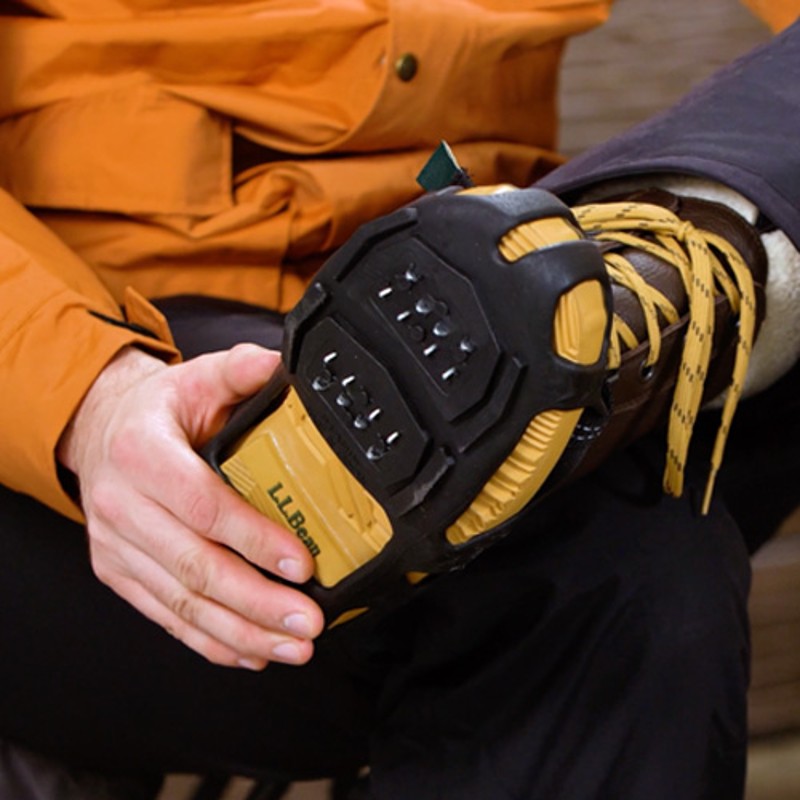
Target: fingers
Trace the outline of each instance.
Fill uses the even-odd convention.
[[[129,542],[165,569],[181,586],[194,595],[207,597],[264,628],[289,631],[291,626],[285,621],[291,618],[295,626],[302,626],[304,636],[314,636],[320,632],[323,624],[322,615],[316,603],[307,596],[288,586],[266,580],[265,576],[230,550],[196,534],[155,505],[146,505],[138,511],[136,523],[138,530],[133,533]],[[285,532],[281,529],[276,529],[282,536]],[[148,531],[159,531],[155,535]]]
[[[107,547],[99,531],[92,543],[92,563],[98,577],[143,613],[199,653],[215,663],[259,668],[274,660],[292,664],[306,663],[313,651],[312,638],[320,633],[323,625],[321,612],[309,598],[289,587],[272,582],[228,550],[166,523],[158,537],[159,545],[139,539],[136,544],[112,539]],[[142,521],[145,525],[160,514],[159,509],[143,509]]]
[[[314,638],[324,626],[322,611],[309,597],[286,585],[271,581],[252,564],[296,583],[311,577],[314,559],[294,534],[267,520],[218,478],[192,448],[218,428],[231,406],[258,389],[279,365],[279,355],[255,346],[240,346],[230,351],[203,356],[180,365],[153,369],[146,356],[133,351],[113,361],[91,388],[75,416],[64,462],[78,475],[94,567],[98,577],[150,619],[164,626],[184,643],[214,662],[259,668],[273,659],[299,665],[312,656]]]
[[[188,529],[205,538],[227,546],[257,566],[293,582],[303,582],[311,577],[314,566],[313,558],[301,541],[290,531],[270,521],[241,498],[219,478],[195,452],[178,440],[165,447],[160,431],[150,442],[148,432],[132,431],[126,445],[117,447],[114,457],[118,471],[133,476],[131,488],[160,505]],[[106,503],[101,483],[95,486],[94,507],[122,532],[128,524],[127,508],[119,503],[117,485],[111,485]],[[114,481],[114,474],[107,474],[107,480]]]
[[[113,587],[116,593],[141,613],[191,649],[211,662],[222,666],[239,667],[254,670],[264,669],[271,661],[300,665],[307,662],[313,654],[313,645],[310,641],[302,642],[292,640],[278,641],[267,648],[268,653],[264,653],[255,642],[255,637],[249,637],[254,643],[249,652],[236,641],[236,647],[226,644],[218,638],[189,623],[162,603],[139,583],[129,578],[120,578]]]

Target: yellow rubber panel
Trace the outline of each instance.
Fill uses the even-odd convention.
[[[359,607],[344,612],[340,615],[328,625],[329,629],[353,620],[369,610],[369,607]]]
[[[596,281],[588,281],[580,284],[560,298],[554,322],[554,348],[556,353],[565,359],[581,365],[590,365],[596,363],[602,352],[604,335],[596,335],[597,331],[604,332],[608,317],[604,301],[602,285]]]
[[[536,250],[544,249],[565,242],[582,238],[580,233],[567,221],[560,217],[548,217],[523,224],[509,232],[499,243],[499,249],[501,253],[508,261],[513,262]]]
[[[278,409],[247,434],[238,444],[236,453],[221,465],[222,471],[245,498],[270,519],[293,531],[304,543],[315,558],[315,577],[325,587],[332,586],[380,553],[392,535],[391,523],[380,505],[350,474],[330,448],[310,418],[295,391],[291,388],[286,398]]]
[[[582,413],[582,409],[569,410],[551,410],[540,413],[529,424],[515,448],[486,484],[465,512],[448,528],[446,535],[449,542],[455,545],[462,544],[509,519],[527,505],[541,487],[562,454]],[[596,281],[587,281],[573,288],[559,299],[554,322],[553,345],[555,352],[563,358],[579,364],[594,364],[601,355],[606,330],[607,314],[601,285]],[[501,253],[510,261],[516,261],[533,250],[580,238],[580,234],[568,223],[560,218],[538,220],[521,226],[508,234],[500,244]]]

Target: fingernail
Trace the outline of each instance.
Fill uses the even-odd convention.
[[[245,658],[243,658],[238,661],[239,666],[245,669],[255,671],[259,671],[264,670],[265,666],[264,662],[260,662]]]
[[[277,566],[281,575],[287,579],[296,582],[304,581],[305,576],[305,572],[301,562],[292,558],[284,558],[279,561]]]
[[[285,662],[296,663],[301,660],[301,656],[299,648],[295,644],[288,642],[282,642],[274,647],[272,650],[272,655],[274,658]]]
[[[306,638],[310,638],[313,633],[310,619],[304,613],[298,612],[287,615],[283,620],[284,629],[298,636]]]

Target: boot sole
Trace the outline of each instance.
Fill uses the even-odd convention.
[[[295,532],[316,559],[315,577],[306,588],[321,603],[329,623],[342,621],[387,596],[398,596],[423,576],[461,567],[505,533],[508,522],[534,499],[563,452],[585,407],[600,406],[611,307],[607,276],[598,249],[584,238],[566,206],[547,192],[532,190],[444,192],[363,227],[328,261],[286,321],[283,359],[286,371],[241,409],[205,453],[210,462],[256,509]]]

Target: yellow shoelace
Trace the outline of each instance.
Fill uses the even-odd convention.
[[[714,326],[714,301],[716,295],[724,295],[739,318],[738,337],[732,378],[726,395],[712,455],[702,510],[707,513],[733,416],[740,398],[753,344],[756,310],[755,292],[751,273],[738,251],[720,236],[697,228],[661,206],[631,202],[577,206],[573,211],[582,229],[598,240],[615,242],[648,252],[673,266],[680,274],[688,300],[689,323],[686,330],[678,376],[673,396],[668,428],[668,449],[664,477],[664,491],[675,497],[682,495],[686,460],[693,430],[700,406],[711,355]],[[669,299],[642,279],[631,263],[617,253],[609,252],[603,255],[612,281],[626,287],[636,295],[644,316],[650,348],[644,367],[657,363],[661,348],[661,327],[658,311],[670,325],[681,316]],[[619,368],[623,348],[631,349],[641,344],[630,327],[615,313],[609,350],[609,369]],[[716,254],[721,254],[730,270],[730,275]]]

